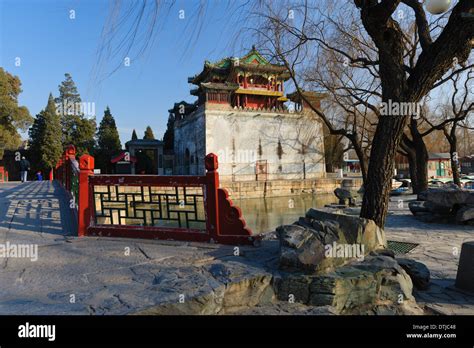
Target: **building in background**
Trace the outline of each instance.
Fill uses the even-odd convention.
[[[149,139],[137,139],[128,141],[125,145],[127,151],[131,158],[125,160],[130,162],[130,174],[153,174],[164,175],[164,158],[163,143],[161,140]],[[134,158],[134,162],[130,160]],[[123,158],[119,160],[125,159]]]
[[[289,96],[296,105],[295,110],[289,110],[284,103],[288,101],[284,91],[284,82],[290,78],[286,67],[268,62],[254,47],[248,54],[241,58],[226,58],[216,63],[205,62],[203,70],[194,77],[189,78],[189,83],[197,86],[190,93],[198,98],[194,105],[184,102],[176,103],[170,112],[174,118],[174,137],[175,175],[192,175],[205,174],[204,161],[205,154],[214,153],[219,156],[219,172],[222,180],[239,181],[321,178],[325,176],[324,147],[322,126],[316,114],[303,102],[298,99],[296,93]],[[313,105],[319,107],[323,94],[311,92],[305,92]]]
[[[451,163],[450,154],[448,153],[429,153],[428,166],[428,179],[444,178],[448,178],[452,177]]]

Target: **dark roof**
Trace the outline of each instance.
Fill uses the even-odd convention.
[[[183,105],[184,107],[184,114],[187,114],[195,110],[197,107],[195,103],[192,104],[185,101],[180,101],[182,102],[174,103],[174,104],[173,108],[169,109],[168,112],[171,113],[178,114],[180,113],[180,109]]]
[[[429,160],[447,159],[449,160],[450,158],[450,154],[448,153],[429,153]]]
[[[133,145],[138,146],[142,145],[143,146],[157,146],[165,144],[162,142],[164,141],[153,139],[139,139],[135,140],[131,140],[127,142],[126,141],[126,146]]]

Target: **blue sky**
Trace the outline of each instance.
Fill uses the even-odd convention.
[[[221,0],[213,0],[207,14],[208,20],[198,38],[188,47],[189,35],[198,29],[192,28],[197,0],[181,0],[159,21],[163,29],[158,32],[153,45],[137,61],[131,54],[131,64],[127,67],[123,66],[106,79],[99,79],[96,74],[99,61],[97,51],[101,42],[101,32],[109,12],[109,0],[0,0],[0,66],[21,79],[23,91],[19,98],[20,104],[27,106],[33,116],[45,107],[50,92],[57,97],[58,87],[66,72],[70,73],[77,85],[83,101],[95,103],[98,123],[102,117],[104,108],[109,105],[118,125],[122,142],[129,140],[133,129],[141,136],[148,124],[153,128],[156,137],[161,138],[165,130],[168,114],[167,110],[176,102],[183,100],[190,102],[196,99],[189,94],[190,87],[186,78],[201,71],[205,59],[213,61],[225,56],[240,55],[252,46],[252,41],[241,46],[234,43],[235,35],[239,28],[221,18],[227,9]],[[122,61],[122,57],[111,57],[99,70],[104,76]],[[184,10],[185,18],[180,20],[180,10]],[[21,66],[15,66],[17,57],[21,59]],[[75,19],[70,19],[71,10],[75,10]]]

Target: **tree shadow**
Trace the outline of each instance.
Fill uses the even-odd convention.
[[[72,210],[69,206],[69,199],[65,190],[61,188],[57,182],[44,181],[40,182],[25,182],[0,193],[0,228],[8,230],[10,232],[19,232],[23,231],[35,233],[40,233],[56,235],[75,235],[77,230],[77,222]]]

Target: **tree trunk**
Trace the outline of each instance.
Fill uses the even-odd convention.
[[[454,184],[460,187],[461,187],[460,175],[459,168],[459,163],[457,149],[457,138],[454,134],[449,141],[450,145],[450,155],[451,161],[452,175]]]
[[[377,225],[381,227],[384,226],[388,210],[389,196],[392,186],[392,179],[394,171],[394,160],[403,132],[406,123],[407,117],[383,116],[379,119],[379,123],[373,139],[369,163],[367,180],[365,184],[365,188],[361,212],[361,217],[374,220]]]
[[[357,141],[352,141],[353,146],[357,156],[359,160],[360,167],[363,180],[363,184],[365,188],[365,184],[367,181],[367,172],[368,168],[367,164],[368,160],[360,145]]]
[[[416,152],[412,140],[408,138],[408,137],[405,133],[402,137],[402,140],[400,144],[400,148],[404,151],[403,155],[407,156],[409,166],[409,170],[411,182],[412,189],[414,193],[419,193],[418,184],[418,173],[416,157]]]
[[[410,124],[410,131],[412,136],[416,159],[416,169],[417,173],[416,178],[417,182],[416,189],[416,193],[414,189],[415,194],[428,190],[428,161],[429,157],[425,142],[423,138],[418,129],[418,125],[416,119],[411,119]]]

